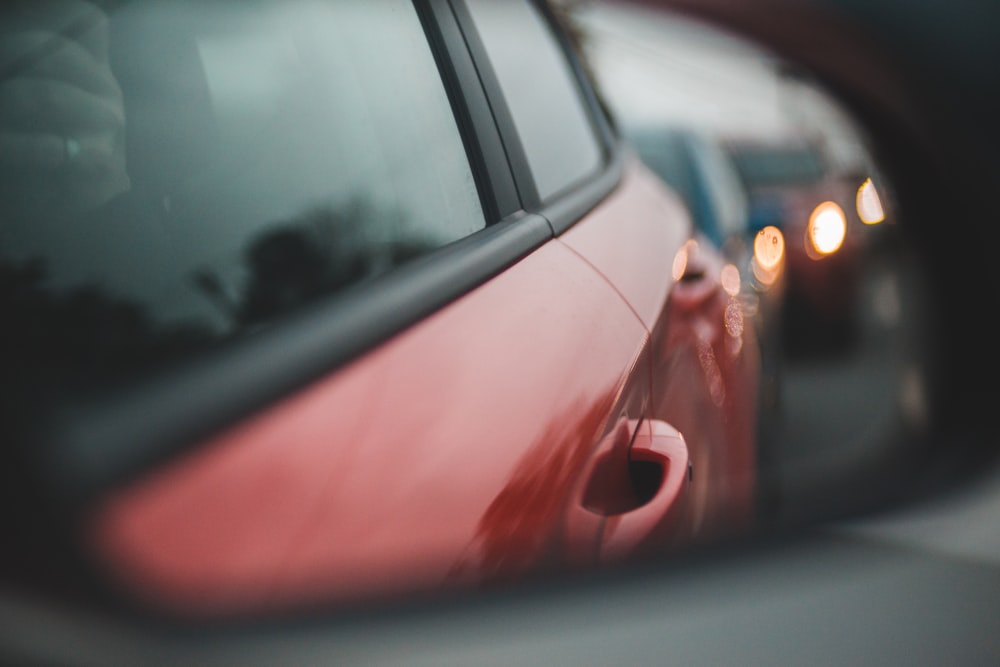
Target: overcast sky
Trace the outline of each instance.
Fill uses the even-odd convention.
[[[623,123],[634,123],[652,120],[668,120],[726,134],[762,133],[773,135],[805,128],[820,129],[828,134],[834,149],[848,156],[856,150],[852,127],[827,95],[813,88],[781,82],[775,74],[776,59],[766,51],[749,42],[694,21],[653,9],[592,0],[578,4],[577,15],[589,36],[588,54],[609,104]]]

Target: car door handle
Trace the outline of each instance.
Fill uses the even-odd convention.
[[[665,422],[653,420],[649,422],[649,430],[638,433],[630,449],[629,462],[631,467],[644,466],[654,468],[654,482],[649,490],[640,490],[644,503],[629,511],[609,516],[605,522],[600,544],[600,561],[613,561],[635,553],[644,548],[661,546],[652,542],[671,542],[679,537],[678,532],[682,530],[690,470],[687,444],[680,432]],[[637,476],[633,469],[632,477]]]
[[[603,563],[616,560],[668,545],[683,536],[690,465],[687,444],[679,431],[665,422],[653,420],[624,420],[598,445],[582,484],[578,485],[568,514],[567,529],[571,544],[578,544],[586,551],[575,560]]]

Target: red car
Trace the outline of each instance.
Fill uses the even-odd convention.
[[[5,504],[4,585],[89,604],[98,600],[191,618],[356,603],[507,582],[536,573],[576,571],[746,530],[754,522],[758,346],[739,299],[720,284],[724,263],[711,245],[697,238],[682,203],[624,147],[550,7],[525,0],[387,0],[375,3],[294,1],[167,3],[138,0],[103,10],[87,2],[36,3],[19,13],[4,13],[0,115],[3,146],[0,294],[3,303],[5,490],[19,502]]]

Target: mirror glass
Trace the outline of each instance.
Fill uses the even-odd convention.
[[[813,78],[758,45],[687,16],[635,3],[584,1],[563,3],[577,40],[608,107],[638,156],[685,202],[697,227],[740,270],[742,295],[760,326],[765,380],[760,415],[760,467],[765,521],[784,526],[851,511],[878,491],[879,473],[896,464],[928,428],[926,314],[920,273],[901,229],[901,215],[891,179],[878,162],[870,139],[841,104]]]
[[[0,17],[0,301],[4,382],[0,383],[0,423],[9,452],[0,485],[17,503],[0,504],[0,521],[18,547],[7,579],[68,579],[67,587],[180,613],[221,615],[489,588],[666,554],[766,527],[791,525],[844,511],[880,488],[880,476],[928,426],[923,288],[903,232],[905,212],[865,133],[816,81],[758,47],[677,16],[622,3],[468,0],[452,3],[336,0],[66,2],[21,4]],[[626,144],[620,155],[598,105],[603,104]],[[561,24],[584,58],[576,63],[553,28]],[[597,82],[597,100],[581,82],[578,64]]]

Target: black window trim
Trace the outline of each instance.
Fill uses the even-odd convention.
[[[506,218],[523,209],[513,172],[509,165],[502,139],[482,83],[482,77],[461,27],[448,0],[414,0],[414,5],[422,23],[436,61],[468,154],[488,225]]]
[[[596,171],[544,201],[540,198],[525,152],[498,79],[464,0],[449,0],[453,8],[479,72],[496,124],[500,131],[508,160],[520,193],[523,209],[543,216],[550,222],[554,235],[560,235],[581,219],[619,185],[624,171],[624,145],[587,77],[585,70],[568,38],[559,27],[559,22],[545,2],[538,0],[526,0],[535,5],[562,51],[569,66],[601,151],[602,163]]]
[[[530,167],[507,102],[496,74],[468,8],[464,0],[448,0],[478,75],[494,124],[499,131],[505,159],[514,179],[519,197],[519,208],[523,210],[534,210],[539,208],[541,202]]]
[[[624,174],[626,146],[618,134],[587,75],[584,66],[565,32],[559,28],[559,22],[547,4],[540,0],[529,0],[536,5],[563,51],[565,57],[571,68],[575,82],[596,133],[602,152],[603,162],[598,171],[567,190],[556,194],[538,212],[550,221],[555,235],[561,234],[574,225],[618,187]]]

